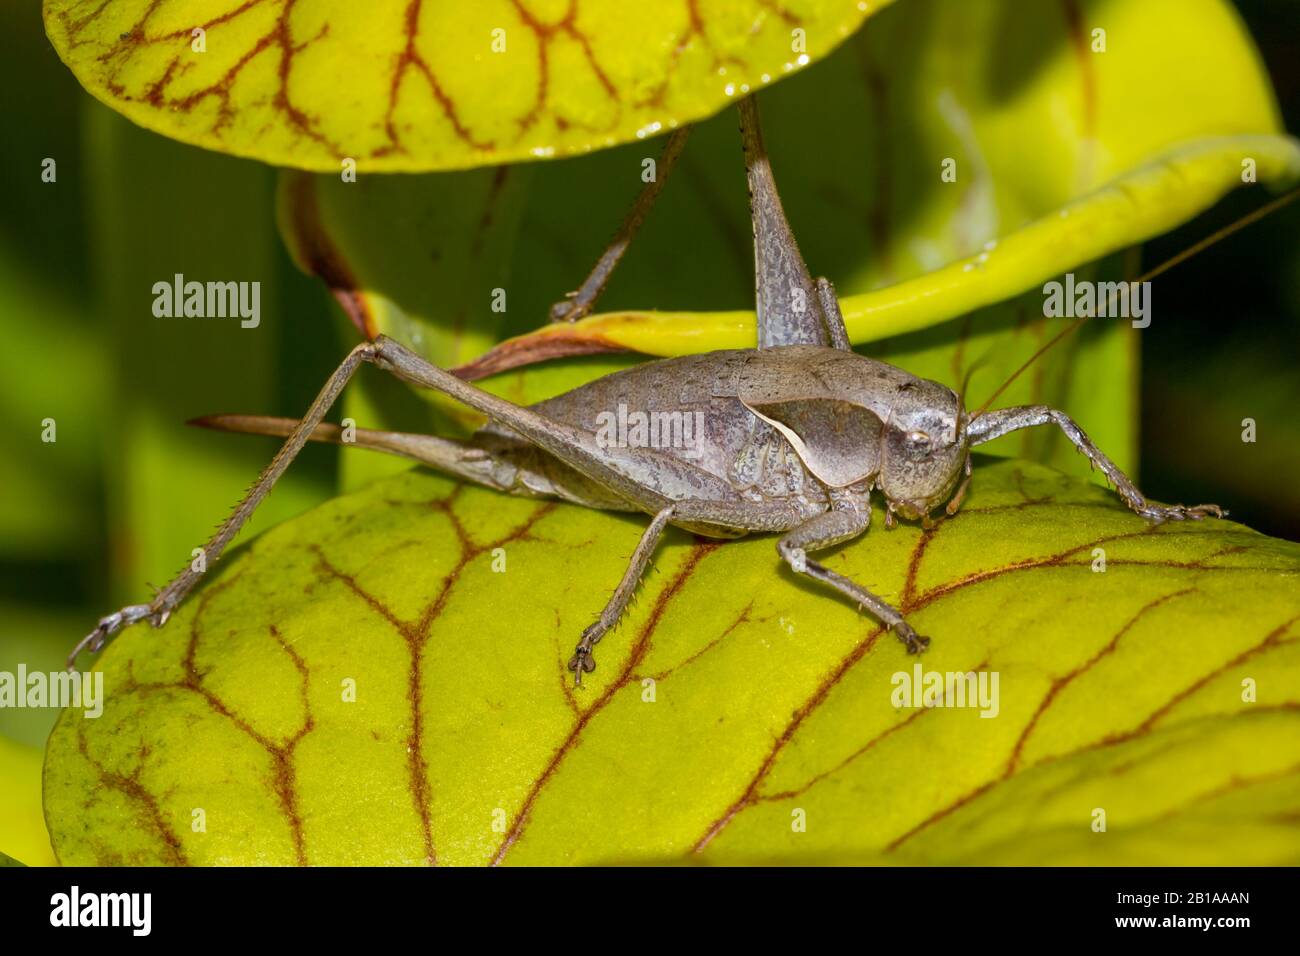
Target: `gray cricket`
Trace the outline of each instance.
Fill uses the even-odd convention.
[[[584,630],[567,665],[577,684],[596,667],[592,649],[619,621],[669,524],[708,538],[731,539],[751,533],[778,533],[777,553],[794,571],[822,582],[863,607],[915,654],[930,645],[895,608],[868,590],[805,556],[855,538],[869,530],[873,492],[883,497],[888,527],[899,517],[931,526],[935,509],[955,514],[970,482],[972,448],[1016,430],[1053,423],[1108,478],[1129,508],[1150,521],[1224,516],[1218,505],[1168,506],[1151,503],[1065,413],[1047,406],[1018,406],[969,415],[955,390],[852,351],[834,289],[826,278],[812,279],[786,220],[763,144],[754,97],[738,103],[755,243],[757,346],[653,361],[613,373],[528,408],[491,395],[382,335],[355,347],[328,380],[301,420],[224,414],[195,422],[222,430],[287,437],[283,446],[203,550],[208,563],[215,562],[308,440],[341,443],[343,431],[322,419],[360,365],[372,364],[417,387],[437,390],[487,416],[488,423],[464,441],[425,435],[356,429],[353,444],[410,458],[460,479],[513,495],[562,500],[597,509],[652,515],[620,582],[596,621]],[[702,415],[703,432],[690,448],[612,446],[598,437],[598,415],[621,406],[653,415]],[[551,310],[552,319],[572,319],[590,309],[662,183],[686,136],[684,129],[670,137],[658,181],[648,185],[611,246],[581,288]],[[203,576],[189,565],[148,603],[131,605],[104,617],[68,656],[71,669],[82,650],[98,651],[116,631],[145,619],[160,628]]]

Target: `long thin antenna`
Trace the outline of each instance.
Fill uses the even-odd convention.
[[[1210,247],[1295,201],[1300,197],[1300,187],[1289,192],[1206,237],[1133,280],[1134,284],[1151,280]],[[1005,381],[989,397],[971,417],[973,419],[984,413],[989,407],[1011,384],[1043,355],[1060,341],[1079,329],[1088,317],[1081,317],[1059,332],[1040,348]],[[1107,301],[1107,313],[1111,311],[1119,291],[1118,286]]]

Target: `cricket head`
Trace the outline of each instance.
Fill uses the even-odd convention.
[[[889,504],[890,510],[905,518],[927,520],[931,511],[947,502],[959,484],[968,453],[967,417],[958,394],[940,383],[918,379],[901,383],[884,424],[877,485]]]

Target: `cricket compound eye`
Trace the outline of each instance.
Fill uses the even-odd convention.
[[[905,434],[905,451],[908,458],[915,461],[921,460],[929,456],[931,449],[931,438],[925,431],[912,431]]]

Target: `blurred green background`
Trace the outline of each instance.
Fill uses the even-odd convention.
[[[270,457],[274,444],[185,428],[188,417],[227,410],[298,416],[356,337],[323,287],[294,268],[277,234],[272,213],[276,173],[265,166],[187,147],[135,128],[87,96],[44,39],[37,2],[19,2],[0,9],[7,54],[0,66],[7,143],[0,152],[4,189],[0,212],[0,486],[0,670],[58,668],[70,646],[106,611],[143,598],[145,581],[160,587],[185,558],[173,541],[202,541]],[[1157,322],[1142,338],[1140,477],[1149,494],[1165,500],[1216,501],[1262,532],[1300,540],[1300,431],[1294,410],[1300,406],[1300,206],[1292,206],[1156,281]],[[731,240],[709,297],[684,301],[663,262],[638,261],[635,246],[602,307],[737,308],[753,295],[743,188],[720,194],[686,162],[646,227],[667,231],[685,204],[710,205]],[[229,322],[147,322],[151,284],[175,274],[260,280],[262,325],[233,334]],[[1243,0],[1238,4],[1269,67],[1289,131],[1300,130],[1300,6],[1284,0]],[[574,218],[589,227],[581,236],[557,225],[544,252],[578,277],[621,216],[631,195],[627,182],[592,182],[591,196]],[[249,526],[254,534],[331,496],[338,483],[337,450],[313,446],[303,454]],[[1259,191],[1238,192],[1184,228],[1147,245],[1143,261],[1155,264],[1262,203]],[[563,289],[520,276],[512,288],[511,321],[522,328],[540,323]],[[0,734],[39,746],[56,716],[54,710],[0,710]],[[47,156],[57,161],[57,183],[42,183],[39,173]],[[1258,442],[1241,444],[1240,421],[1257,421]],[[41,442],[42,420],[57,421],[57,443]],[[723,115],[705,127],[729,132],[735,121]],[[581,179],[588,159],[565,161]],[[830,134],[819,148],[834,152],[836,137]]]

